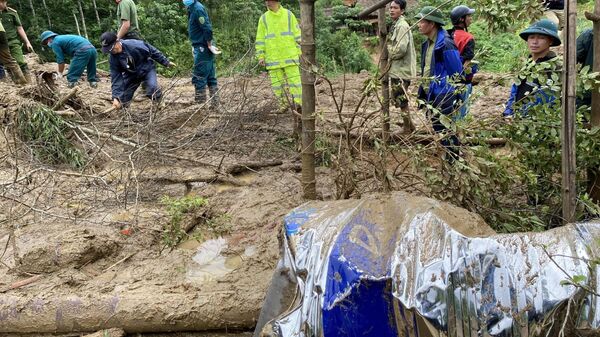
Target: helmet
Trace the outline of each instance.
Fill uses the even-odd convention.
[[[558,46],[562,43],[558,34],[558,29],[557,25],[553,22],[547,19],[543,19],[534,23],[526,29],[519,34],[522,39],[527,40],[530,34],[538,34],[545,35],[551,37],[553,41],[551,46]]]
[[[440,10],[432,6],[424,6],[420,11],[415,17],[415,18],[420,19],[422,19],[434,22],[444,26],[445,23],[443,17],[443,16]]]
[[[40,39],[42,44],[45,45],[47,40],[50,38],[57,36],[59,35],[51,31],[45,31],[41,34]]]
[[[475,9],[472,9],[464,5],[460,5],[453,8],[450,14],[450,17],[453,25],[459,24],[460,23],[460,19],[466,16],[467,15],[472,15],[475,11]]]

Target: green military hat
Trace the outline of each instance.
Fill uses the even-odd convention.
[[[415,17],[415,18],[420,19],[422,19],[430,21],[437,23],[441,25],[445,25],[442,12],[438,9],[432,6],[424,6],[420,11]]]
[[[519,34],[522,39],[527,40],[530,34],[539,34],[548,36],[552,38],[553,42],[551,46],[558,46],[562,43],[558,34],[558,29],[557,25],[553,22],[547,19],[543,19],[534,23],[526,29]]]

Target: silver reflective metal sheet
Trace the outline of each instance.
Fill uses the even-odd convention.
[[[292,211],[286,218],[285,265],[292,271],[297,283],[296,301],[290,310],[273,320],[264,330],[265,334],[283,337],[302,336],[378,336],[457,336],[461,337],[490,336],[535,336],[559,330],[567,313],[577,325],[565,324],[566,328],[598,335],[600,319],[598,298],[578,287],[563,283],[571,277],[582,278],[585,285],[598,292],[597,271],[591,274],[588,261],[598,256],[598,240],[600,236],[600,223],[587,223],[567,226],[541,233],[496,234],[477,216],[464,210],[430,199],[396,193],[389,195],[378,195],[359,200],[308,203]]]

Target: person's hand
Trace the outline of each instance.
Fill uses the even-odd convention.
[[[33,47],[29,41],[26,45],[26,49],[29,53],[33,53],[34,51]]]
[[[172,62],[169,62],[168,67],[172,68],[177,66],[176,65],[176,64]]]
[[[112,105],[115,109],[119,109],[121,108],[121,104],[118,99],[114,98],[116,99],[113,99],[113,101]]]
[[[259,59],[258,63],[259,63],[260,66],[264,67],[266,64],[265,59]]]

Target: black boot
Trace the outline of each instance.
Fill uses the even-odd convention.
[[[201,88],[203,89],[196,89],[195,94],[195,102],[202,105],[203,104],[205,104],[207,100],[206,92],[205,88]]]
[[[219,90],[217,85],[213,86],[209,86],[210,106],[211,109],[216,110],[220,108]]]

